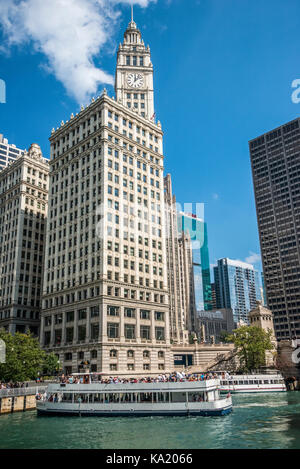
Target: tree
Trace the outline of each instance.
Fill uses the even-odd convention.
[[[29,334],[16,333],[13,335],[7,332],[3,329],[0,329],[0,337],[6,344],[6,362],[0,365],[0,380],[8,382],[11,381],[15,382],[24,381],[35,379],[42,371],[45,363],[51,363],[53,360],[52,356],[49,360],[49,357],[41,348],[38,340]]]
[[[57,357],[54,353],[51,353],[46,356],[43,366],[43,374],[52,376],[54,375],[59,371],[60,367],[60,363]]]
[[[227,342],[233,342],[237,351],[237,356],[239,357],[240,365],[240,371],[245,372],[249,372],[253,370],[258,369],[263,366],[265,366],[265,355],[267,350],[272,350],[274,346],[271,341],[272,331],[266,331],[256,326],[243,326],[235,330],[234,330],[232,334],[227,337]]]

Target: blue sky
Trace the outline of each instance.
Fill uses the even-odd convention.
[[[156,0],[134,0],[147,7],[135,7],[134,16],[146,43],[150,44],[155,73],[155,104],[157,117],[162,123],[165,134],[164,142],[166,171],[172,174],[174,191],[180,203],[204,202],[208,232],[211,264],[222,257],[244,260],[259,252],[259,245],[248,146],[248,140],[299,116],[300,105],[291,102],[292,81],[300,77],[300,4],[298,0]],[[0,78],[7,82],[7,103],[0,105],[0,133],[21,148],[28,148],[33,141],[39,143],[46,157],[49,153],[49,137],[52,127],[56,127],[80,108],[78,83],[71,83],[57,56],[52,62],[45,53],[42,12],[36,24],[34,16],[26,18],[12,10],[4,13],[10,14],[11,29],[1,29]],[[99,52],[93,56],[94,64],[111,77],[115,72],[116,48],[130,19],[129,5],[113,0],[114,8],[109,21],[101,26],[102,40],[98,42]],[[56,27],[55,18],[49,22],[49,12],[45,12],[45,28]],[[0,0],[1,9],[16,5],[16,0]],[[26,0],[36,11],[39,0]],[[92,3],[97,0],[81,0],[81,5]],[[112,85],[106,85],[109,95],[113,93]],[[105,85],[98,83],[98,93]],[[75,43],[73,53],[78,53]],[[23,33],[22,21],[26,22]],[[13,14],[18,17],[14,23]],[[96,41],[95,34],[90,39]],[[43,7],[49,2],[44,0]]]

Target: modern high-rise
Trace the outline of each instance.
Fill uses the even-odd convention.
[[[267,301],[268,306],[274,315],[274,327],[277,340],[300,338],[300,191],[299,187],[300,175],[300,119],[298,118],[258,137],[249,142],[257,216]]]
[[[3,327],[11,333],[31,331],[35,335],[39,334],[44,257],[48,195],[49,164],[47,159],[43,158],[39,145],[33,143],[28,152],[25,152],[6,168],[0,172],[0,328]]]
[[[195,215],[179,212],[178,215],[178,229],[179,233],[188,233],[192,244],[193,275],[194,279],[194,283],[195,305],[196,311],[207,311],[212,309],[211,281],[210,276],[210,269],[208,245],[207,223]]]
[[[249,313],[256,305],[256,301],[261,299],[259,275],[252,265],[244,262],[224,258],[218,260],[217,265],[214,269],[214,275],[216,294],[216,300],[217,308],[221,308],[232,309],[233,315],[233,319],[236,324],[242,321],[249,323]]]
[[[172,369],[171,358],[165,228],[163,162],[163,134],[160,123],[154,123],[153,72],[149,48],[145,46],[135,22],[131,20],[124,35],[124,40],[118,51],[115,85],[116,99],[110,98],[104,89],[104,93],[51,133],[51,145],[49,207],[42,316],[41,321],[41,343],[45,349],[55,352],[59,356],[64,372],[75,372],[87,365],[93,371],[142,374]]]
[[[9,144],[7,139],[3,137],[3,134],[0,134],[0,171],[6,167],[7,167],[10,162],[14,162],[24,151],[24,150],[19,149],[13,144]]]

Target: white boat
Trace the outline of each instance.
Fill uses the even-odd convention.
[[[261,374],[239,375],[230,375],[226,374],[220,377],[220,386],[219,388],[221,393],[252,393],[279,392],[283,392],[287,391],[287,389],[283,378],[281,374]]]
[[[64,383],[50,384],[45,393],[37,403],[38,414],[59,415],[104,416],[179,416],[196,415],[211,416],[226,415],[232,411],[232,400],[230,396],[220,399],[219,388],[220,381],[216,379],[188,381],[149,382],[103,383],[92,380],[92,374],[89,374],[85,384],[81,383],[77,384]]]

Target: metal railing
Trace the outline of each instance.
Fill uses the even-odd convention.
[[[36,393],[44,393],[47,388],[47,386],[43,385],[45,386],[26,387],[20,388],[0,389],[0,398],[11,397],[23,396],[28,395],[36,395]]]

